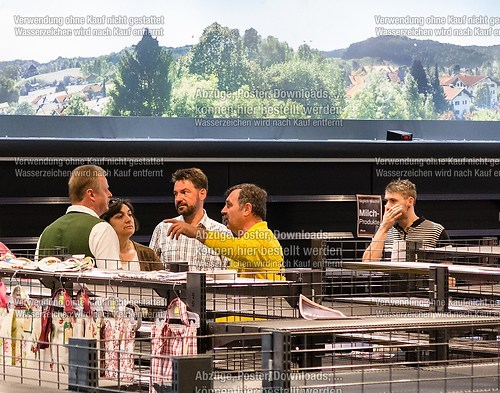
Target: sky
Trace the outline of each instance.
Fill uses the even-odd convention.
[[[335,0],[160,0],[90,0],[75,2],[53,2],[0,0],[0,61],[19,59],[46,62],[60,57],[91,57],[109,54],[135,44],[140,40],[140,36],[134,35],[146,26],[153,29],[153,34],[162,46],[173,47],[196,44],[206,27],[215,22],[227,27],[239,29],[241,35],[252,26],[264,38],[271,35],[287,43],[295,49],[304,43],[323,51],[345,48],[352,44],[380,34],[381,29],[413,28],[414,34],[411,38],[428,39],[461,45],[477,45],[486,46],[500,44],[500,2],[484,0],[465,1],[461,0],[421,0],[410,2],[359,0],[355,1]],[[418,35],[418,29],[430,32],[427,36]],[[407,18],[396,22],[393,17]],[[78,32],[91,35],[77,36]],[[149,21],[139,19],[148,16]],[[436,35],[439,30],[445,35]]]

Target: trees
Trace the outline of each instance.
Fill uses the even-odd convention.
[[[57,85],[56,84],[56,88],[55,92],[61,92],[66,90],[66,87],[63,81],[59,81]]]
[[[245,31],[243,38],[243,45],[246,55],[249,60],[256,61],[258,60],[260,50],[260,46],[262,41],[261,37],[258,33],[254,28],[250,28]]]
[[[362,89],[353,97],[348,102],[343,113],[343,117],[349,119],[398,119],[402,117],[401,94],[399,90],[399,86],[389,81],[383,72],[371,72],[366,77],[365,83]]]
[[[460,74],[461,70],[461,66],[458,64],[456,64],[451,67],[450,68],[450,75],[456,75]]]
[[[15,84],[13,80],[3,75],[0,75],[0,103],[5,102],[17,102],[19,97],[19,92],[15,86]]]
[[[282,64],[275,64],[269,68],[266,73],[266,78],[270,92],[271,90],[274,94],[275,98],[285,100],[289,99],[303,106],[307,117],[316,118],[338,118],[344,106],[344,95],[343,74],[339,67],[330,62],[309,61],[303,60],[295,59]]]
[[[401,90],[402,92],[402,114],[401,119],[408,120],[414,120],[431,119],[435,118],[435,114],[432,94],[429,93],[426,98],[423,94],[418,92],[418,88],[416,82],[410,73],[405,76],[404,83]]]
[[[499,60],[495,60],[493,61],[489,61],[484,63],[480,70],[480,74],[482,75],[486,75],[495,80],[500,80],[500,62]]]
[[[14,65],[10,65],[5,67],[4,67],[2,71],[1,72],[5,77],[13,80],[16,81],[20,78],[20,70],[18,66]]]
[[[96,77],[96,81],[103,81],[108,80],[114,77],[116,72],[116,68],[111,62],[107,61],[105,57],[101,56],[101,57],[95,59],[91,61],[87,62],[82,65],[81,69],[84,74],[88,76],[93,75]]]
[[[17,103],[10,106],[8,110],[8,114],[13,115],[33,115],[37,114],[33,106],[28,102],[20,102],[22,103]]]
[[[217,23],[214,23],[204,30],[199,43],[192,47],[189,68],[189,73],[205,76],[215,75],[218,81],[218,89],[228,91],[235,91],[241,86],[248,83],[248,78],[250,74],[249,67],[244,58],[243,44],[238,30],[224,27]],[[255,33],[251,32],[247,36],[247,50],[256,50],[255,43],[250,42],[257,40]]]
[[[431,82],[431,91],[433,98],[435,112],[439,114],[444,112],[449,109],[449,105],[446,99],[444,94],[444,90],[440,83],[439,78],[439,71],[437,63],[434,72],[434,76]]]
[[[302,60],[313,61],[321,61],[325,59],[324,55],[319,51],[316,49],[312,49],[309,45],[304,43],[298,47],[296,54],[296,57]]]
[[[305,112],[303,106],[292,100],[278,100],[266,93],[264,97],[257,96],[247,85],[241,86],[235,93],[217,89],[217,80],[215,76],[204,79],[198,75],[187,75],[175,83],[172,94],[172,111],[176,116],[185,117],[210,118],[281,118],[286,117],[290,118],[305,117]]]
[[[266,68],[274,64],[280,63],[284,63],[289,60],[293,57],[293,51],[286,42],[281,42],[276,38],[272,36],[268,36],[261,44],[260,51],[259,62],[262,68]]]
[[[418,91],[417,83],[411,74],[406,74],[403,86],[389,81],[384,72],[375,71],[370,73],[366,76],[365,83],[359,92],[349,100],[343,113],[344,118],[355,119],[400,119],[404,120],[421,119],[433,119],[436,117],[433,109],[432,98],[430,94],[426,97]]]
[[[477,88],[475,92],[475,106],[479,108],[487,108],[491,107],[491,103],[492,99],[490,89],[487,83],[483,81]]]
[[[64,115],[73,115],[86,116],[90,114],[90,112],[89,108],[85,105],[83,97],[79,96],[75,96],[71,98],[71,99],[68,106],[67,107],[64,111]]]
[[[149,116],[161,116],[166,114],[169,110],[170,97],[172,84],[169,73],[172,61],[171,53],[160,47],[157,40],[150,35],[146,28],[143,37],[131,52],[127,52],[120,61],[117,77],[114,81],[115,89],[109,93],[113,97],[112,115]]]
[[[423,96],[419,93],[417,84],[415,80],[411,74],[407,74],[405,77],[403,86],[402,87],[402,97],[404,106],[402,119],[421,119],[421,113],[423,110],[424,101]]]
[[[418,92],[422,94],[427,95],[429,91],[429,84],[426,73],[424,69],[420,60],[415,59],[412,63],[410,72],[417,84]]]
[[[171,103],[171,110],[174,115],[180,117],[214,117],[214,104],[218,95],[219,97],[217,86],[218,82],[216,77],[212,75],[207,80],[198,75],[186,75],[182,78],[176,80],[172,90]]]

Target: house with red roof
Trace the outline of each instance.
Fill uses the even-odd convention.
[[[498,102],[498,83],[489,77],[481,75],[476,75],[458,74],[452,76],[440,77],[440,83],[443,87],[448,86],[458,88],[464,88],[470,93],[473,98],[476,97],[478,88],[484,84],[488,86],[490,93],[491,99],[490,103],[490,107],[494,107]]]
[[[346,90],[346,97],[352,97],[358,93],[363,87],[365,82],[365,78],[368,73],[373,72],[380,72],[384,74],[388,81],[399,84],[402,84],[404,79],[404,74],[399,68],[395,68],[389,65],[376,65],[372,66],[363,66],[362,69],[357,72],[354,72],[349,75],[350,85]]]
[[[457,87],[446,85],[443,88],[444,94],[447,101],[450,102],[454,115],[458,118],[462,118],[466,112],[470,112],[471,107],[473,98],[472,94],[466,89],[462,87]]]

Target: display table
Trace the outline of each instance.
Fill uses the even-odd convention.
[[[366,262],[356,261],[344,261],[341,263],[343,268],[357,270],[368,270],[389,273],[429,274],[429,271],[433,268],[447,268],[452,277],[470,280],[475,280],[496,282],[500,282],[500,268],[484,266],[452,265],[438,263],[393,261]]]

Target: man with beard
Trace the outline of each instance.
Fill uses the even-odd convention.
[[[397,260],[401,258],[404,260],[406,255],[404,247],[396,247],[407,241],[417,242],[421,242],[424,247],[435,247],[439,242],[443,242],[450,239],[442,225],[426,219],[422,216],[418,217],[415,212],[415,205],[417,196],[416,187],[411,181],[404,179],[398,179],[390,182],[385,189],[385,202],[386,200],[385,212],[381,223],[369,246],[364,252],[362,261],[378,261],[383,257],[384,251],[392,253],[391,260]]]
[[[228,264],[228,259],[194,239],[184,236],[173,239],[166,235],[172,223],[161,222],[156,227],[152,235],[149,247],[153,249],[159,256],[167,271],[172,263],[187,263],[190,271],[210,271],[216,269],[225,269]],[[180,215],[175,220],[183,221],[196,227],[205,228],[210,231],[223,232],[231,236],[231,232],[224,225],[209,218],[203,207],[208,191],[208,178],[199,168],[180,169],[173,173],[171,181],[174,185],[174,201],[176,209]]]
[[[226,200],[225,205],[221,212],[224,217],[228,227],[235,236],[229,236],[220,232],[211,231],[207,228],[197,227],[176,219],[164,220],[172,225],[166,234],[174,239],[186,237],[197,239],[200,243],[205,245],[229,258],[230,262],[230,268],[236,269],[241,277],[275,280],[283,280],[283,249],[272,231],[268,228],[266,220],[267,210],[266,206],[267,192],[254,184],[244,183],[233,186],[226,191]]]

